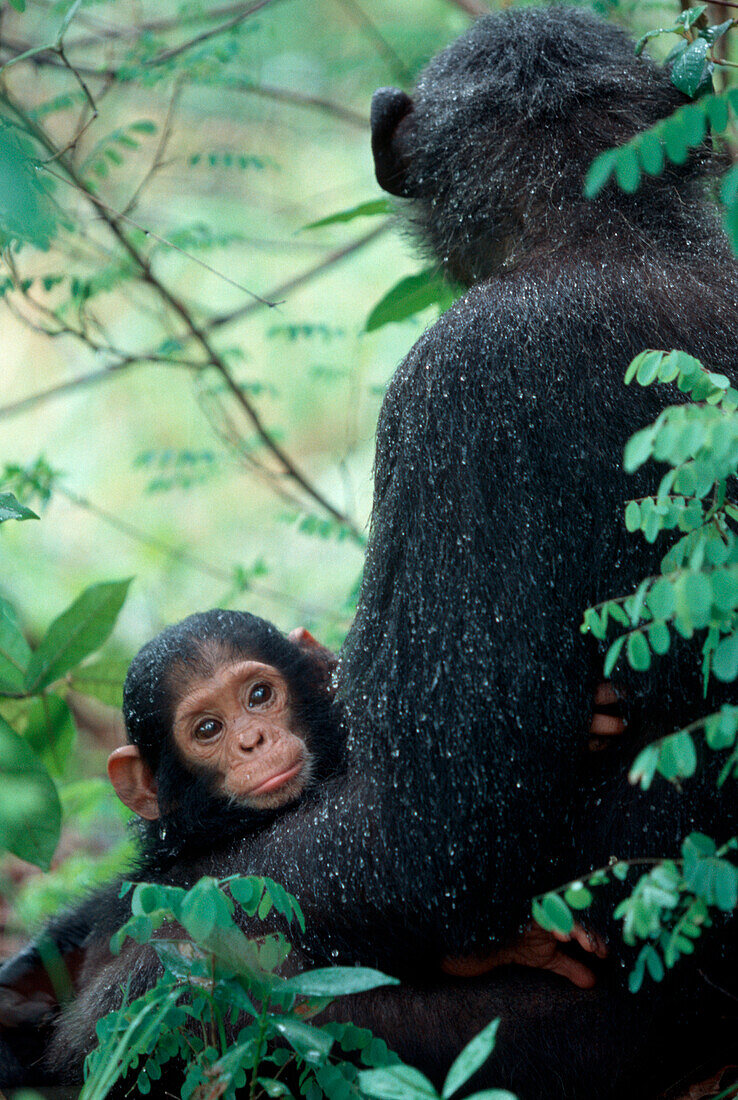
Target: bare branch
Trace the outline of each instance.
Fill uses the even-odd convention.
[[[306,284],[314,278],[370,244],[388,231],[392,224],[391,219],[383,219],[382,223],[366,234],[347,245],[331,253],[324,259],[306,271],[280,284],[274,291],[274,299],[282,299],[290,292]],[[229,312],[214,316],[209,323],[209,332],[244,318],[260,307],[255,301]]]
[[[74,39],[68,46],[85,48],[128,38],[140,38],[143,34],[158,33],[181,29],[185,24],[227,18],[245,10],[253,5],[247,5],[241,0],[237,3],[232,3],[213,8],[156,20],[144,21],[134,26],[101,26],[97,33]],[[90,13],[77,16],[77,22],[92,26],[96,22]]]
[[[256,84],[246,80],[229,82],[224,85],[226,89],[324,112],[347,124],[366,130],[368,126],[368,118],[360,113],[320,97],[270,85]],[[102,69],[74,62],[74,73],[92,79],[111,81],[118,79],[118,70],[114,68]],[[38,67],[64,68],[64,66],[56,50],[51,46],[27,58],[28,62]],[[24,53],[30,48],[28,44],[3,36],[0,40],[0,49],[6,50],[14,56]]]

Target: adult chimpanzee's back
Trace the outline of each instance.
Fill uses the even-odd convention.
[[[378,182],[397,196],[422,244],[454,279],[472,287],[413,347],[390,384],[379,422],[372,529],[359,610],[342,657],[343,688],[356,756],[389,778],[400,804],[418,807],[419,819],[389,813],[390,847],[404,853],[408,879],[446,887],[428,894],[454,949],[509,927],[532,894],[610,854],[609,844],[650,854],[672,851],[694,819],[703,828],[726,826],[712,797],[692,790],[643,827],[647,798],[627,797],[638,819],[608,833],[595,854],[597,823],[573,838],[579,856],[568,851],[569,809],[583,804],[576,758],[585,743],[594,686],[601,670],[577,627],[588,604],[627,592],[657,567],[658,553],[624,531],[623,502],[654,490],[658,474],[625,477],[621,458],[627,438],[676,398],[673,389],[624,389],[625,365],[644,347],[683,348],[738,378],[734,325],[738,312],[738,269],[703,192],[718,160],[707,146],[630,197],[612,186],[594,203],[583,197],[584,172],[598,152],[623,142],[685,102],[664,71],[635,53],[625,33],[573,8],[523,9],[485,18],[428,65],[412,99],[394,88],[377,91],[371,113]],[[632,714],[650,732],[665,732],[704,711],[697,650],[685,648],[678,664],[660,663],[651,682],[629,684]],[[434,823],[435,844],[422,839],[425,823]]]

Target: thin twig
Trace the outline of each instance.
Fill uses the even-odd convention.
[[[276,300],[281,300],[289,293],[305,284],[374,241],[389,230],[392,224],[390,219],[385,219],[379,226],[351,243],[333,252],[320,262],[301,274],[285,281],[275,288],[273,296]],[[208,326],[209,332],[242,319],[259,308],[258,303],[250,302],[232,311],[212,317]]]
[[[135,208],[142,192],[153,177],[163,165],[165,153],[172,133],[174,111],[181,92],[181,81],[177,80],[168,105],[164,123],[162,127],[159,140],[150,166],[131,196],[122,211],[123,216],[128,216]]]
[[[102,200],[87,188],[86,184],[74,172],[69,164],[64,165],[64,169],[69,179],[51,170],[46,163],[40,167],[58,181],[79,191],[105,214],[105,220],[108,225],[118,221],[123,221],[152,239],[198,265],[225,282],[248,295],[257,302],[270,308],[274,308],[281,303],[267,300],[213,267],[204,261],[131,218],[126,214],[117,210]]]
[[[459,8],[468,14],[476,18],[490,13],[490,8],[481,0],[449,0],[450,3]]]
[[[367,35],[374,43],[379,54],[385,59],[396,78],[409,86],[412,82],[414,75],[399,54],[366,13],[356,0],[338,0],[341,4],[350,14]]]
[[[144,351],[139,354],[126,355],[113,349],[96,346],[83,334],[65,327],[57,335],[70,335],[81,339],[98,352],[108,352],[122,356],[120,361],[28,396],[5,406],[0,407],[0,420],[26,411],[44,401],[107,379],[127,368],[151,362],[193,369],[203,369],[205,364],[179,359],[175,360],[157,355],[152,351]],[[373,231],[330,255],[312,267],[277,287],[269,298],[281,297],[290,291],[307,284],[345,258],[369,244],[389,228],[386,222]],[[251,303],[240,312],[221,315],[208,323],[206,331],[232,323],[251,312],[251,307],[258,308],[258,303]],[[38,308],[39,303],[33,302]]]
[[[224,18],[243,12],[245,6],[242,0],[238,3],[233,3],[214,8],[157,20],[146,21],[131,27],[110,26],[98,33],[75,39],[69,43],[70,48],[75,47],[87,48],[124,38],[139,38],[145,34],[160,33],[180,29],[184,24]],[[90,13],[86,12],[84,17],[78,17],[78,22],[91,23]]]
[[[255,84],[245,81],[241,82],[227,83],[227,88],[280,102],[323,111],[351,125],[366,131],[369,125],[368,117],[350,109],[319,97],[269,85]]]
[[[203,32],[189,40],[177,46],[161,52],[153,58],[143,63],[146,68],[155,67],[172,59],[201,43],[226,32],[234,28],[251,16],[268,5],[275,2],[275,0],[256,0],[258,1],[226,22]]]

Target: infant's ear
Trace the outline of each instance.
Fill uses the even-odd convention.
[[[141,756],[139,749],[133,745],[126,745],[116,749],[110,754],[107,764],[108,775],[119,799],[140,817],[150,820],[156,820],[160,815],[156,782],[150,769]]]
[[[288,640],[301,647],[308,648],[324,648],[305,627],[298,627],[290,631],[288,635]]]

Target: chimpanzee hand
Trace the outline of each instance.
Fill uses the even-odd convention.
[[[547,970],[560,975],[582,989],[592,988],[596,982],[592,971],[583,963],[565,953],[559,945],[564,942],[574,942],[586,952],[603,959],[607,952],[604,942],[595,934],[587,932],[577,923],[569,936],[546,931],[536,924],[532,924],[511,946],[495,950],[485,957],[448,958],[443,961],[441,968],[444,973],[458,977],[478,977],[499,966],[518,965]]]

